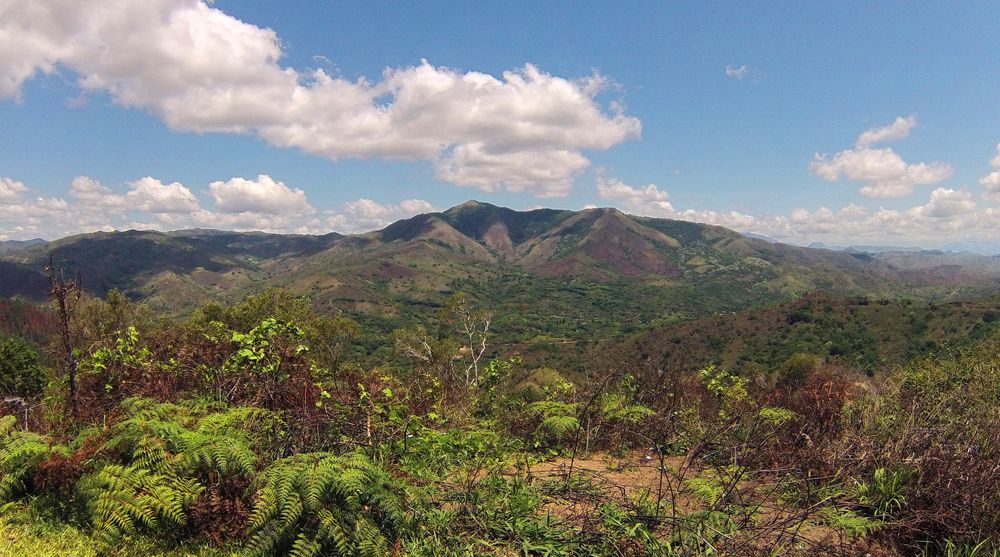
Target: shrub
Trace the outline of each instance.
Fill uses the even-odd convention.
[[[402,485],[360,452],[343,457],[325,453],[308,453],[295,455],[278,461],[267,468],[255,482],[259,493],[249,525],[251,535],[248,547],[251,554],[259,556],[290,555],[301,557],[315,555],[385,555],[392,542],[398,538],[407,520],[402,501]]]
[[[27,397],[33,397],[41,394],[45,384],[45,373],[40,364],[38,352],[25,340],[16,336],[5,339],[0,344],[0,394]]]
[[[53,448],[47,438],[37,433],[15,429],[17,421],[14,416],[2,416],[0,420],[0,503],[8,502],[18,497],[32,492],[34,475],[40,463],[54,451],[64,450],[64,446]]]

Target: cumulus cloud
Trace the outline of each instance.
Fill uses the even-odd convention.
[[[309,203],[303,191],[265,174],[252,179],[239,177],[210,183],[205,191],[207,204],[202,204],[189,187],[178,182],[167,183],[150,176],[127,182],[121,187],[110,187],[89,176],[77,176],[71,182],[62,197],[28,197],[31,188],[11,178],[0,178],[0,239],[43,237],[48,240],[79,233],[129,229],[174,230],[198,227],[228,230],[285,233],[323,234],[332,231],[352,233],[381,228],[397,220],[436,210],[429,202],[419,199],[407,199],[394,204],[382,204],[369,199],[359,199],[347,202],[336,210],[318,210]]]
[[[816,154],[810,164],[810,170],[827,181],[836,181],[842,177],[852,181],[866,182],[859,192],[866,197],[889,198],[904,197],[911,194],[916,186],[934,184],[946,179],[952,175],[953,169],[950,165],[939,162],[909,164],[890,148],[875,149],[859,147],[854,149],[840,152],[828,160],[826,155]]]
[[[25,193],[27,189],[23,182],[17,181],[7,177],[0,177],[0,202],[11,202],[20,198],[21,194]]]
[[[277,215],[306,215],[314,213],[315,209],[310,205],[303,190],[289,187],[282,182],[276,181],[267,175],[259,175],[255,180],[236,177],[226,181],[214,181],[209,186],[209,192],[218,211],[229,213],[250,212]]]
[[[1000,143],[997,144],[997,155],[990,161],[990,165],[995,169],[980,179],[979,183],[983,189],[983,198],[993,201],[1000,201]]]
[[[617,201],[623,209],[648,216],[656,216],[673,217],[677,214],[673,206],[668,200],[667,192],[660,190],[656,184],[648,184],[642,188],[629,186],[617,178],[607,178],[600,175],[597,179],[597,192],[599,198]]]
[[[578,152],[561,150],[545,150],[502,153],[491,153],[481,144],[460,145],[435,161],[436,174],[440,179],[453,183],[475,187],[488,192],[495,192],[504,189],[514,192],[530,191],[539,197],[559,197],[567,195],[571,190],[574,176],[589,165],[589,160]]]
[[[912,115],[906,118],[899,117],[891,124],[863,132],[858,138],[854,148],[838,152],[832,158],[825,154],[816,153],[808,166],[813,173],[830,182],[837,181],[842,178],[864,184],[859,191],[863,196],[881,198],[895,198],[910,195],[916,186],[936,184],[953,175],[953,166],[942,162],[918,163],[910,164],[890,148],[872,148],[873,144],[906,137],[916,124],[916,118]]]
[[[676,208],[667,201],[667,192],[652,184],[642,187],[632,187],[615,178],[599,177],[597,183],[598,196],[631,214],[678,219],[722,226],[739,231],[761,233],[787,242],[802,243],[821,241],[838,243],[895,242],[910,244],[915,242],[930,246],[940,245],[942,241],[958,239],[978,239],[1000,235],[1000,210],[978,207],[971,192],[940,187],[932,191],[926,203],[905,209],[869,208],[854,203],[837,209],[823,207],[813,210],[798,207],[787,214],[766,214],[752,215],[737,211],[722,211]]]
[[[915,115],[911,115],[905,118],[901,117],[897,117],[894,122],[886,126],[870,129],[860,134],[856,142],[857,147],[866,147],[875,144],[905,138],[909,136],[910,132],[917,124],[917,119]]]
[[[756,221],[752,216],[735,211],[696,210],[692,209],[677,210],[669,200],[669,194],[653,183],[642,187],[631,186],[616,178],[602,176],[598,176],[596,185],[598,197],[610,201],[625,212],[636,215],[685,220],[723,226],[743,231],[752,228]]]
[[[370,199],[363,198],[343,204],[339,211],[331,211],[326,221],[327,227],[331,230],[346,233],[352,233],[368,231],[382,228],[398,220],[408,218],[423,213],[433,212],[435,208],[427,201],[419,199],[412,199],[404,200],[397,204],[382,204]]]
[[[199,209],[198,201],[192,192],[186,187],[178,182],[166,184],[155,178],[148,176],[127,183],[130,190],[125,196],[127,205],[131,210],[147,212],[155,214],[168,213],[189,213]]]
[[[620,104],[601,105],[596,98],[609,81],[599,74],[576,80],[554,76],[530,65],[495,76],[434,66],[424,60],[412,67],[386,69],[378,80],[349,80],[320,69],[303,71],[281,65],[282,47],[276,32],[237,20],[204,0],[169,0],[84,2],[13,0],[0,21],[0,96],[19,97],[24,83],[38,73],[50,73],[64,67],[74,71],[84,91],[107,93],[119,105],[144,109],[162,118],[174,130],[204,132],[254,133],[274,146],[295,148],[328,158],[371,157],[432,161],[441,180],[487,190],[529,191],[542,196],[565,195],[575,175],[589,164],[582,151],[606,149],[641,134],[640,120],[625,115]]]
[[[750,70],[747,65],[744,64],[739,66],[727,65],[724,70],[726,76],[734,79],[741,80],[749,76]]]

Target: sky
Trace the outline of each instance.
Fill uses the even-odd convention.
[[[992,2],[419,2],[231,0],[0,0],[0,239],[52,238],[95,230],[211,228],[303,233],[358,232],[474,199],[517,209],[615,206],[628,213],[709,223],[796,243],[919,245],[932,248],[960,240],[1000,241],[1000,6]]]

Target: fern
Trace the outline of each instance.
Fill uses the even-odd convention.
[[[187,522],[187,511],[205,489],[203,482],[210,483],[220,477],[233,475],[252,476],[257,468],[258,456],[251,448],[246,436],[236,422],[243,417],[263,417],[267,411],[236,409],[209,415],[199,421],[188,409],[177,405],[156,403],[141,399],[129,399],[123,403],[127,416],[111,427],[111,437],[104,447],[116,460],[82,479],[78,487],[87,502],[95,529],[109,541],[141,530],[154,531],[182,525]]]
[[[571,433],[576,431],[579,427],[579,421],[576,415],[576,404],[551,400],[533,402],[526,407],[528,414],[542,419],[534,432],[535,439],[550,444],[555,444],[563,440]]]
[[[251,475],[256,469],[258,456],[252,449],[244,429],[237,425],[241,419],[264,420],[273,418],[273,414],[265,410],[240,408],[209,415],[198,422],[197,428],[188,427],[194,421],[181,407],[170,404],[150,404],[140,399],[130,399],[125,406],[131,415],[114,426],[112,439],[107,443],[106,448],[119,451],[127,456],[127,462],[152,471],[181,476],[188,476],[213,472],[224,475],[235,474]]]
[[[64,447],[52,447],[46,437],[32,432],[14,429],[18,420],[13,416],[2,416],[0,420],[0,503],[7,502],[30,492],[32,478],[40,463],[54,451],[65,451]]]
[[[249,522],[250,536],[249,548],[252,555],[285,555],[296,557],[315,555],[385,555],[407,520],[401,497],[401,486],[391,476],[360,453],[344,456],[337,456],[325,453],[297,455],[276,461],[257,478],[258,496]]]
[[[144,528],[153,531],[165,528],[180,526],[186,523],[186,510],[197,498],[203,488],[196,480],[183,478],[168,474],[157,473],[137,465],[125,466],[110,464],[80,481],[79,490],[87,499],[94,527],[105,539],[112,540],[120,536],[134,533]]]
[[[578,429],[579,425],[578,419],[574,416],[560,415],[546,417],[539,425],[536,430],[536,435],[543,438],[553,440],[560,440]]]

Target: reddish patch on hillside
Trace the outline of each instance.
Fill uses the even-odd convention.
[[[598,221],[593,232],[587,236],[582,247],[582,252],[594,260],[614,267],[627,276],[636,276],[642,274],[654,274],[670,276],[680,275],[680,269],[665,259],[660,247],[625,224],[621,218],[617,218],[613,215],[606,215]]]

